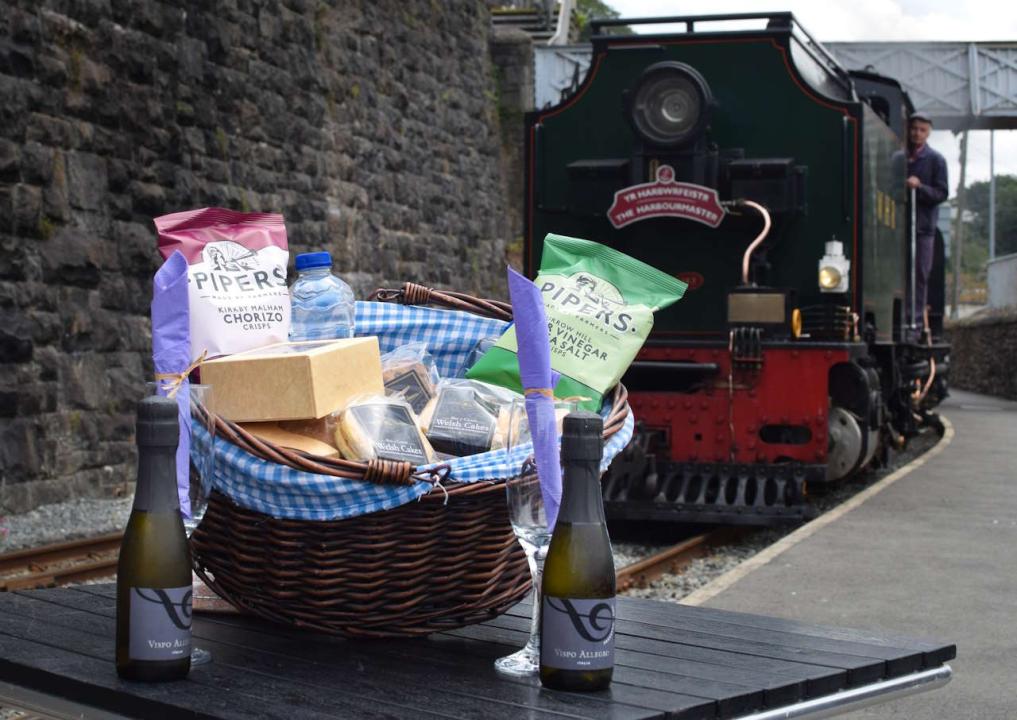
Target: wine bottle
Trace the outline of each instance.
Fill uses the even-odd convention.
[[[122,678],[144,681],[166,681],[184,678],[190,670],[192,585],[190,553],[179,508],[176,472],[176,452],[179,428],[177,401],[150,395],[137,404],[136,438],[138,449],[138,471],[134,502],[119,554],[117,578],[117,619],[116,660],[117,672]]]
[[[551,688],[574,691],[591,691],[605,688],[610,684],[613,672],[616,580],[613,557],[604,514],[599,470],[602,453],[602,418],[594,413],[582,411],[569,414],[564,420],[561,456],[563,465],[563,499],[544,566],[542,592],[540,679],[543,685]]]

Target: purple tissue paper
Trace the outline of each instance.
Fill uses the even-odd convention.
[[[178,249],[163,264],[156,273],[153,280],[153,298],[151,306],[153,360],[156,374],[184,372],[190,364],[189,300],[188,295],[188,264],[183,254]],[[181,511],[185,517],[190,517],[189,489],[190,411],[190,395],[189,384],[186,379],[181,385],[176,397],[179,409],[180,434],[176,457],[177,483]]]
[[[562,484],[558,436],[553,397],[536,392],[526,392],[533,389],[552,390],[558,379],[558,374],[550,369],[551,354],[546,315],[540,291],[535,284],[511,268],[508,268],[508,283],[515,322],[521,383],[525,393],[525,402],[537,468],[549,531],[553,531],[561,502]]]

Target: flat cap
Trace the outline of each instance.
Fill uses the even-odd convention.
[[[909,122],[918,121],[924,122],[930,124],[928,125],[933,125],[933,122],[930,116],[923,112],[913,112],[909,117]]]

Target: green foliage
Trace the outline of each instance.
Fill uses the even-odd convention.
[[[55,225],[48,217],[42,216],[39,221],[37,230],[39,237],[45,240],[49,240],[53,235],[55,231]]]
[[[996,175],[996,256],[1017,253],[1017,175]],[[979,181],[968,186],[965,201],[967,211],[973,216],[967,226],[965,241],[971,239],[973,245],[984,247],[986,258],[988,253],[989,219],[989,181]],[[966,251],[964,261],[966,267],[968,259]]]
[[[327,15],[329,8],[325,3],[320,3],[315,11],[314,20],[314,33],[315,47],[316,51],[321,52],[325,46],[327,28],[326,27]]]
[[[83,55],[80,49],[75,48],[70,51],[68,62],[68,75],[73,89],[78,90],[81,88],[82,80],[82,75]]]
[[[220,127],[215,128],[215,139],[221,156],[224,160],[228,157],[229,143],[225,131]]]
[[[575,12],[576,23],[580,33],[579,38],[580,42],[587,42],[590,38],[590,20],[597,18],[620,18],[620,13],[602,0],[577,0]],[[616,26],[605,30],[611,34],[629,35],[634,33],[629,26]]]

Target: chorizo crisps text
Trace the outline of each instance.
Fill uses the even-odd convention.
[[[188,261],[188,275],[191,351],[192,357],[197,357],[205,350],[210,357],[238,352],[288,340],[290,325],[290,301],[286,283],[288,252],[287,236],[282,215],[262,213],[244,213],[218,208],[205,208],[162,216],[155,219],[160,254],[166,259],[178,248]]]

